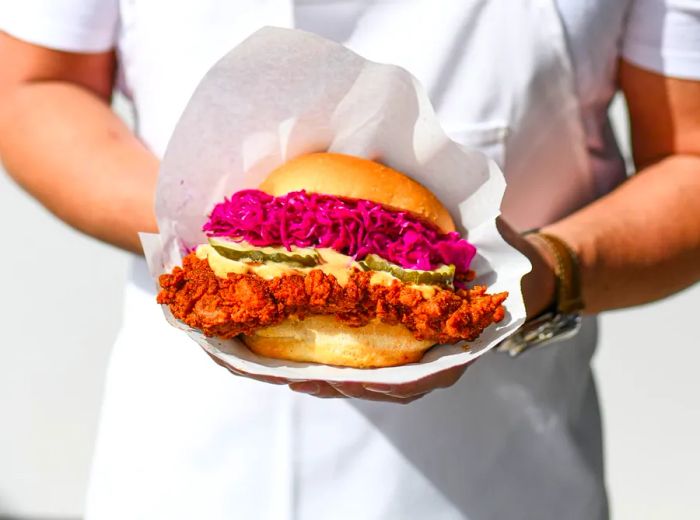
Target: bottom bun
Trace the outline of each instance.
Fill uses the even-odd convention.
[[[434,341],[416,339],[408,329],[401,325],[390,325],[377,321],[361,327],[350,327],[328,315],[313,315],[304,319],[290,318],[277,325],[260,329],[251,335],[242,336],[243,341],[256,354],[267,357],[302,362],[308,362],[360,368],[374,368],[400,365],[419,361],[425,352],[433,345]]]

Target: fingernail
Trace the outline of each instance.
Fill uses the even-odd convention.
[[[366,384],[362,386],[367,390],[373,392],[381,393],[384,394],[388,394],[392,393],[393,389],[394,388],[390,385],[378,385]]]
[[[317,382],[309,381],[304,382],[294,383],[290,384],[290,388],[295,391],[298,392],[314,395],[318,394],[320,391],[320,386]]]
[[[329,382],[328,384],[335,390],[341,394],[346,397],[350,397],[351,398],[356,396],[357,389],[353,392],[352,388],[343,383],[333,383]]]

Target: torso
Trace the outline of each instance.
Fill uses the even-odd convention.
[[[135,102],[139,134],[155,153],[161,157],[179,116],[202,75],[225,52],[257,29],[261,24],[287,26],[293,25],[345,43],[369,59],[401,65],[415,75],[427,89],[447,130],[458,140],[463,130],[482,125],[507,126],[512,115],[500,113],[460,114],[450,110],[445,96],[450,76],[457,63],[460,39],[476,30],[458,16],[460,1],[446,0],[437,10],[432,2],[424,0],[392,1],[363,0],[337,1],[296,0],[294,8],[288,0],[238,0],[234,2],[199,1],[195,10],[188,2],[174,3],[163,0],[121,0],[122,26],[119,43],[122,88]],[[624,180],[624,169],[607,119],[607,108],[614,93],[620,39],[629,2],[580,2],[576,0],[556,0],[571,58],[595,193],[599,196]],[[490,68],[478,71],[485,77],[507,77],[512,64],[498,62],[494,58]],[[469,86],[457,84],[467,97]],[[454,54],[448,58],[444,49],[454,48]],[[508,166],[503,159],[501,163],[508,176]],[[493,149],[496,159],[503,150]]]
[[[513,360],[494,354],[485,356],[455,387],[435,393],[407,407],[355,401],[323,401],[293,394],[283,388],[242,381],[214,366],[184,334],[169,327],[161,317],[150,290],[140,289],[143,266],[137,263],[135,281],[128,290],[126,325],[110,370],[105,411],[89,511],[102,520],[129,513],[119,505],[137,503],[150,518],[228,518],[235,513],[245,518],[517,518],[524,510],[538,518],[605,518],[598,414],[588,363],[595,344],[595,324],[589,321],[578,339]],[[553,220],[583,205],[623,178],[622,164],[606,131],[606,106],[614,90],[614,68],[626,2],[597,3],[580,7],[576,0],[557,0],[567,41],[573,52],[574,74],[567,73],[568,57],[557,54],[564,45],[546,47],[547,38],[556,38],[530,21],[525,34],[506,3],[474,1],[403,1],[298,2],[293,12],[287,0],[202,1],[195,4],[148,0],[121,0],[124,22],[120,43],[123,89],[134,99],[141,138],[161,156],[178,118],[200,77],[222,54],[263,24],[302,27],[342,41],[369,59],[403,65],[426,86],[442,122],[454,140],[482,148],[503,166],[513,192],[506,209],[521,227]],[[572,84],[550,89],[562,118],[552,117],[553,136],[542,128],[550,82],[570,78]],[[527,17],[552,15],[549,0],[522,1]],[[466,63],[460,45],[485,46]],[[125,427],[135,420],[148,426],[137,434]],[[550,198],[529,196],[551,185]],[[142,474],[131,471],[135,463],[144,468]],[[555,153],[561,142],[566,150]]]

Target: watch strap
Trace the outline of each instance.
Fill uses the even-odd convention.
[[[558,237],[538,230],[531,230],[522,234],[536,240],[550,251],[555,260],[554,271],[556,282],[555,301],[551,307],[541,314],[529,320],[517,331],[501,343],[496,350],[514,356],[537,347],[567,339],[577,334],[581,326],[581,319],[580,312],[584,307],[581,283],[580,265],[577,256],[568,244]]]
[[[582,293],[580,266],[577,255],[565,241],[554,235],[537,231],[526,235],[538,241],[550,251],[555,260],[554,269],[556,280],[556,309],[558,313],[569,314],[576,313],[584,308]]]

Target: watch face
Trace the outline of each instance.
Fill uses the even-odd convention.
[[[517,331],[498,346],[497,351],[506,352],[513,357],[533,348],[552,344],[570,338],[579,332],[581,325],[581,318],[580,314],[547,313],[527,322]]]

